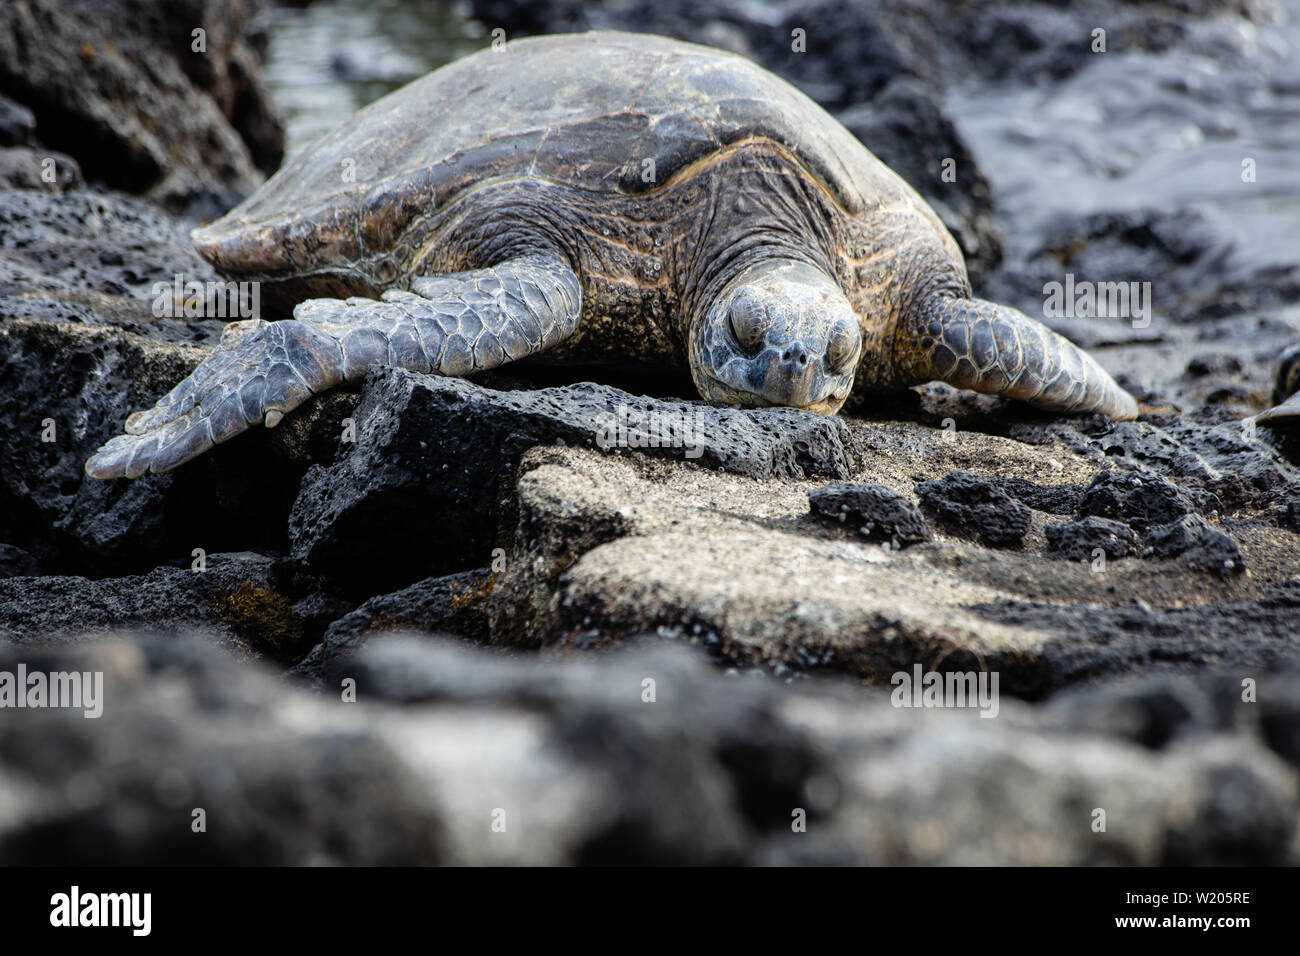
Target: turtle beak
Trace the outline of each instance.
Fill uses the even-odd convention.
[[[774,350],[762,383],[761,394],[775,404],[803,408],[821,401],[826,396],[816,395],[817,387],[825,377],[820,358],[810,355],[809,349],[801,343],[796,342]]]
[[[809,385],[789,387],[788,380],[777,379],[770,388],[762,390],[736,388],[708,374],[695,371],[696,385],[703,399],[748,407],[793,407],[819,414],[832,415],[837,413],[849,395],[852,380],[821,396]],[[805,377],[810,384],[815,378],[809,372]]]

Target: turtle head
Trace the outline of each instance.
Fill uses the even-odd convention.
[[[855,314],[838,284],[816,267],[799,261],[779,260],[750,265],[734,275],[693,326],[689,350],[691,370],[697,389],[705,399],[754,406],[791,406],[827,414],[837,412],[850,393],[861,352],[861,335]]]

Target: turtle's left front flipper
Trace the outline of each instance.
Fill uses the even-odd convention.
[[[295,308],[295,319],[273,322],[232,323],[215,351],[151,409],[128,417],[124,434],[110,440],[85,464],[86,473],[95,478],[137,477],[174,468],[255,425],[272,426],[311,395],[360,378],[372,367],[386,365],[453,376],[489,369],[554,346],[576,332],[581,312],[581,284],[570,266],[556,255],[540,254],[517,258],[486,269],[416,279],[410,291],[388,291],[380,299],[310,299]]]
[[[1134,420],[1138,413],[1136,401],[1089,355],[1073,343],[1019,311],[984,300],[934,295],[909,320],[900,321],[894,340],[896,368],[914,384],[940,379],[954,387],[1017,398],[1048,410],[1069,413],[1097,412],[1118,420]]]

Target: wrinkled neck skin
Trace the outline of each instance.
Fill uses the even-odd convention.
[[[738,149],[713,176],[703,177],[699,228],[679,245],[679,275],[683,277],[681,333],[692,376],[702,398],[752,406],[784,405],[831,413],[839,409],[852,387],[852,365],[860,351],[857,324],[833,266],[838,245],[836,208],[829,196],[776,147],[752,144]]]
[[[696,226],[678,245],[678,275],[683,279],[681,319],[685,322],[682,338],[744,270],[763,262],[802,261],[833,276],[837,242],[834,202],[774,146],[751,145],[737,148],[732,155],[722,158],[714,175],[701,177],[704,208],[691,217]]]
[[[893,391],[921,383],[910,369],[902,367],[896,347],[900,329],[909,328],[928,316],[934,296],[962,298],[970,296],[970,287],[960,255],[954,243],[949,248],[943,235],[936,233],[920,212],[909,205],[881,211],[868,222],[852,223],[845,245],[851,256],[848,264],[850,299],[859,318],[863,335],[863,358],[858,366],[855,392]]]

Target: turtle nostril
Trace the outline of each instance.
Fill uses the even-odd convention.
[[[802,367],[808,365],[809,357],[807,350],[798,346],[792,346],[783,353],[782,359],[787,362],[793,362]]]

